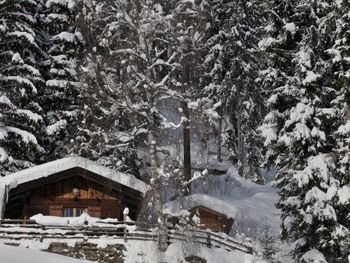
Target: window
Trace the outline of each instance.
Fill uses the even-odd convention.
[[[64,217],[78,217],[83,213],[86,208],[69,207],[64,207],[63,209],[63,213]]]

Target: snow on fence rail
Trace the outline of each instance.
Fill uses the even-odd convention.
[[[129,240],[134,240],[155,241],[159,238],[155,231],[137,228],[134,222],[129,221],[113,223],[100,223],[96,226],[78,226],[46,225],[37,224],[34,220],[0,220],[0,240],[4,239],[8,241],[19,241],[25,239],[29,240],[34,239],[42,241],[45,239],[56,240],[54,239],[66,240],[79,238],[84,240],[89,239],[97,239],[103,236],[111,237],[114,239],[122,239],[126,242]],[[194,243],[203,244],[209,247],[220,247],[229,250],[237,250],[251,254],[253,249],[248,245],[243,244],[233,238],[221,233],[215,233],[210,231],[195,229],[188,230],[186,234],[176,229],[169,229],[168,234],[169,243],[176,241],[190,241]]]

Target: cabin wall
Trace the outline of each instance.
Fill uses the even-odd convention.
[[[123,197],[121,193],[102,185],[79,176],[73,176],[69,178],[34,188],[28,191],[22,214],[22,218],[28,218],[35,214],[42,213],[43,215],[60,216],[64,216],[64,207],[80,208],[84,209],[90,216],[102,218],[117,218],[122,221],[123,217],[122,212],[124,207],[121,201]],[[72,193],[74,188],[79,189],[79,194]]]
[[[63,212],[65,207],[81,208],[85,210],[89,215],[93,217],[106,218],[117,218],[122,221],[122,212],[123,208],[118,200],[103,200],[97,201],[93,199],[78,200],[70,199],[55,199],[53,200],[36,200],[25,206],[24,218],[28,218],[35,214],[42,213],[43,215],[58,216],[64,216]]]
[[[228,219],[225,215],[221,215],[213,211],[204,208],[198,207],[199,208],[194,208],[190,210],[192,216],[197,212],[199,219],[200,217],[200,223],[196,226],[204,230],[209,228],[210,229],[215,232],[223,232],[227,234],[229,234],[230,231],[233,223],[233,219]]]

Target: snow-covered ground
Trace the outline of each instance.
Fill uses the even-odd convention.
[[[194,245],[191,246],[188,242],[182,243],[174,243],[170,245],[165,253],[161,253],[157,251],[156,247],[153,242],[134,241],[126,244],[125,259],[125,263],[134,263],[139,262],[150,263],[161,262],[174,263],[185,262],[184,258],[189,255],[197,255],[205,259],[209,263],[252,263],[256,260],[254,256],[245,254],[239,251],[228,251],[224,249],[220,248],[207,248],[206,246]]]
[[[5,245],[0,245],[0,262],[3,263],[92,263],[91,261],[76,259],[55,254],[46,252],[43,252],[35,250],[18,247],[7,246]]]
[[[98,248],[104,248],[108,245],[123,244],[127,250],[123,251],[124,257],[124,263],[156,263],[160,262],[173,263],[185,263],[184,259],[188,256],[197,256],[203,258],[209,263],[266,263],[260,260],[255,256],[239,251],[228,251],[222,248],[209,248],[205,245],[200,244],[187,241],[183,242],[180,241],[172,243],[164,254],[157,249],[157,242],[149,240],[129,240],[126,242],[121,239],[117,239],[110,237],[102,237],[98,239],[88,239],[87,242],[96,244]],[[48,247],[51,242],[68,242],[63,239],[57,239],[53,240],[45,239],[44,242],[29,240],[22,240],[21,247],[13,247],[0,244],[0,263],[86,263],[90,263],[90,261],[74,259],[51,253],[38,251],[49,248]],[[78,240],[69,240],[67,246],[74,246]]]

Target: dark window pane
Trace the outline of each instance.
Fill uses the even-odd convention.
[[[82,214],[83,210],[82,208],[76,208],[76,216],[78,217]]]
[[[64,208],[64,217],[73,217],[74,213],[74,208],[69,207],[65,207],[67,208]]]

